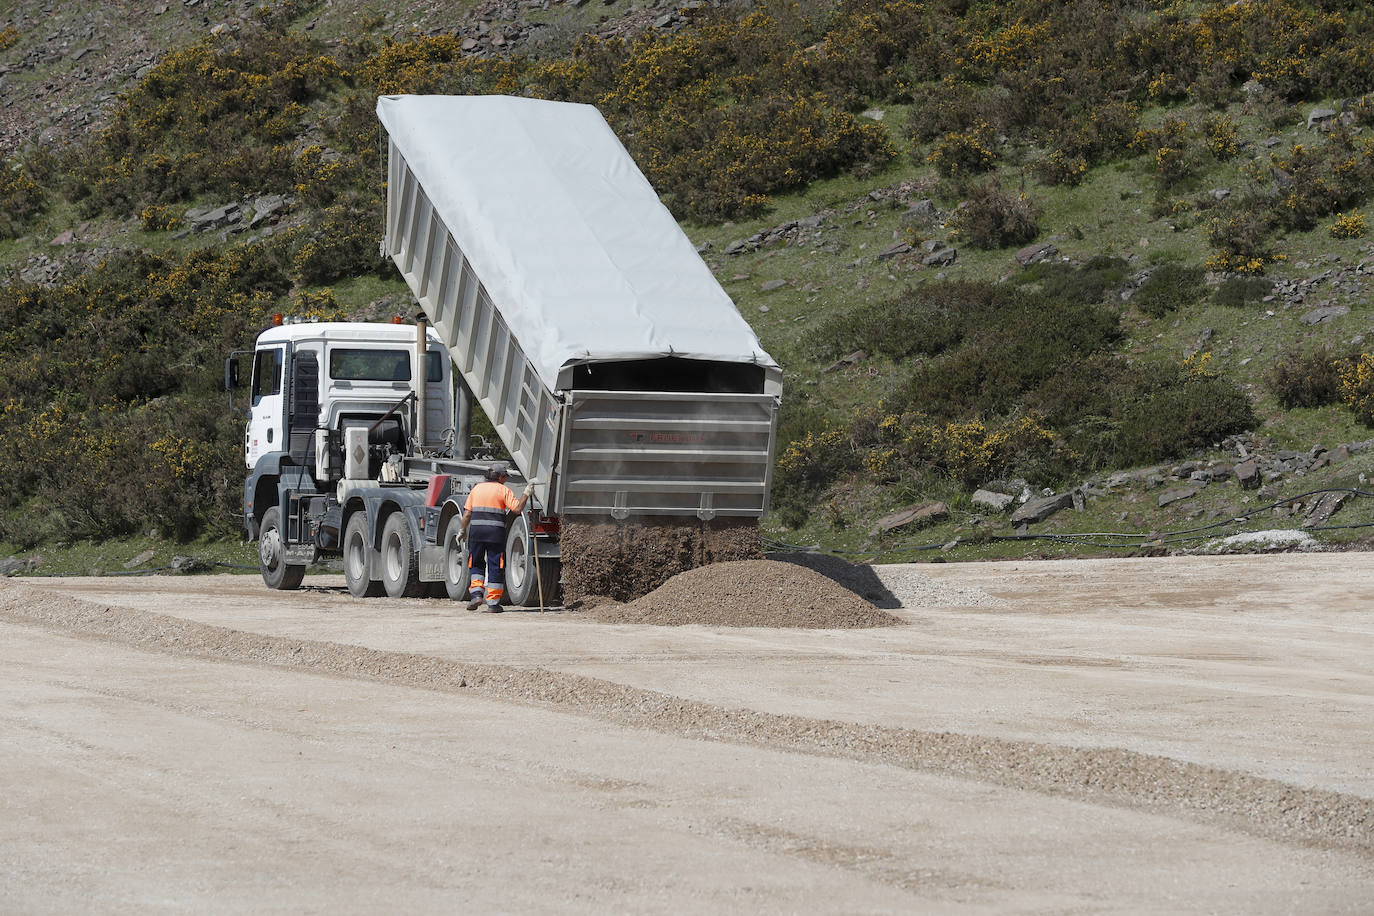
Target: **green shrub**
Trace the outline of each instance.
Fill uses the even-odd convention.
[[[1273,282],[1262,277],[1244,276],[1231,276],[1222,281],[1213,294],[1213,300],[1216,304],[1233,307],[1240,307],[1260,302],[1273,291]]]
[[[1341,387],[1342,369],[1350,364],[1352,356],[1335,356],[1327,347],[1305,351],[1295,350],[1287,353],[1265,373],[1265,384],[1284,409],[1315,407],[1341,402]]]
[[[1212,446],[1227,436],[1252,428],[1256,421],[1251,402],[1237,385],[1211,371],[1186,366],[1182,369],[1159,367],[1151,373],[1143,373],[1133,382],[1134,394],[1121,404],[1116,463],[1123,465],[1146,464],[1188,454],[1194,450]]]
[[[795,527],[805,523],[816,503],[816,495],[841,476],[856,470],[860,467],[860,454],[852,445],[848,430],[827,426],[819,430],[810,431],[781,448],[775,464],[771,498],[772,507],[784,525]]]
[[[1001,415],[1012,409],[1067,364],[1075,364],[1088,355],[1113,345],[1120,337],[1119,312],[1092,302],[1060,301],[1040,294],[988,284],[984,300],[988,307],[961,314],[959,345],[920,363],[894,396],[894,403],[909,411],[920,411],[940,420]]]
[[[344,73],[322,44],[294,33],[253,27],[232,38],[210,38],[168,54],[123,99],[92,149],[74,153],[68,164],[68,193],[81,198],[84,215],[106,212],[119,216],[135,215],[146,206],[179,202],[206,195],[239,196],[270,191],[291,192],[291,144],[311,121],[310,104],[341,85]]]
[[[998,184],[993,182],[971,187],[968,199],[960,204],[947,224],[977,248],[992,249],[1025,244],[1033,240],[1039,233],[1039,208],[1023,195],[1012,195],[1002,190]]]
[[[1170,262],[1157,266],[1133,296],[1131,302],[1144,314],[1157,318],[1175,310],[1189,306],[1201,300],[1207,294],[1203,280],[1204,272],[1202,268],[1182,265]]]
[[[1349,213],[1339,214],[1334,222],[1328,226],[1328,232],[1332,237],[1340,239],[1355,239],[1362,238],[1366,232],[1366,221],[1363,212],[1356,210]]]
[[[863,416],[851,426],[851,437],[863,451],[863,469],[870,478],[885,483],[932,477],[952,481],[967,489],[991,478],[1020,476],[1037,483],[1056,482],[1063,477],[1073,461],[1056,434],[1034,415],[1014,415],[988,423],[980,420],[937,422],[917,412],[901,415]]]
[[[859,123],[850,113],[833,110],[814,97],[780,93],[760,96],[736,106],[717,106],[702,110],[686,110],[672,103],[657,111],[630,136],[628,145],[671,210],[678,216],[715,220],[760,214],[769,194],[796,189],[806,182],[850,170],[877,170],[896,155],[881,125]]]
[[[1048,156],[1036,163],[1036,175],[1048,185],[1077,185],[1091,166],[1110,161],[1122,155],[1129,147],[1136,135],[1139,119],[1139,108],[1132,103],[1114,100],[1100,104],[1089,111],[1087,116],[1067,129],[1061,129],[1053,141],[1053,149]]]
[[[1229,116],[1212,114],[1203,118],[1202,131],[1207,150],[1217,161],[1228,161],[1240,153],[1240,135],[1237,127]]]
[[[860,306],[847,313],[832,315],[803,335],[803,347],[812,357],[829,360],[860,350],[872,355],[896,360],[919,354],[937,354],[957,342],[962,334],[963,321],[949,310],[939,294],[948,287],[941,287],[931,297],[929,287],[923,287],[920,291]]]
[[[377,209],[352,203],[327,207],[319,222],[307,229],[295,229],[288,240],[292,248],[291,263],[298,282],[308,286],[328,284],[343,278],[372,272],[382,266],[377,247]]]
[[[943,135],[962,130],[968,125],[984,119],[981,111],[978,92],[970,83],[947,76],[942,82],[920,86],[912,91],[912,103],[905,126],[906,135],[918,142],[927,142]]]
[[[1260,202],[1251,201],[1249,206],[1245,201],[1237,206],[1230,217],[1212,219],[1208,225],[1207,236],[1209,245],[1217,251],[1206,263],[1207,269],[1245,274],[1260,274],[1274,257],[1270,233],[1272,225],[1268,212]]]
[[[1374,184],[1374,144],[1359,140],[1345,131],[1336,131],[1318,148],[1295,145],[1284,154],[1273,157],[1273,168],[1285,177],[1278,195],[1270,205],[1275,224],[1282,228],[1305,230],[1315,227],[1320,219],[1352,207],[1370,198]]]
[[[25,225],[46,208],[46,195],[41,187],[30,174],[27,167],[7,158],[0,157],[0,239],[17,237],[22,232]]]
[[[225,402],[216,382],[226,351],[249,343],[290,283],[282,268],[282,251],[268,244],[220,250],[201,249],[181,259],[136,252],[117,254],[66,284],[51,288],[19,283],[0,285],[0,357],[7,369],[0,377],[0,461],[11,469],[0,495],[4,539],[26,544],[52,537],[101,538],[138,532],[153,524],[180,538],[206,532],[231,533],[242,490],[241,425],[225,422]]]
[[[986,122],[978,122],[967,130],[946,134],[926,158],[941,174],[947,177],[958,177],[980,174],[991,170],[997,159],[991,136],[991,131]]]
[[[1367,425],[1374,426],[1374,357],[1367,353],[1360,353],[1359,356],[1340,362],[1340,394],[1342,403],[1355,414],[1360,421]]]
[[[1176,188],[1199,173],[1204,165],[1201,151],[1193,138],[1188,123],[1181,118],[1169,117],[1158,128],[1138,131],[1133,141],[1135,147],[1149,156],[1158,190],[1162,193]]]
[[[1016,278],[1020,285],[1035,285],[1045,297],[1053,300],[1083,303],[1101,302],[1110,293],[1121,287],[1126,280],[1128,264],[1122,259],[1098,254],[1080,266],[1063,262],[1047,261],[1033,265]]]

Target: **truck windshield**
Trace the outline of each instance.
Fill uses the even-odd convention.
[[[409,381],[411,377],[411,352],[403,349],[388,350],[335,348],[330,352],[329,373],[332,379],[344,381]],[[426,381],[442,381],[442,353],[432,351],[427,354]]]

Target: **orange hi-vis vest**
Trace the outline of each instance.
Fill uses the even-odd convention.
[[[471,541],[503,543],[506,535],[505,513],[518,511],[519,500],[506,485],[493,481],[484,481],[471,488],[463,509],[471,514],[469,525],[469,537]]]

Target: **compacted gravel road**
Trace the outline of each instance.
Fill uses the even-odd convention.
[[[687,605],[704,624],[653,626],[605,609],[474,615],[444,600],[355,600],[337,577],[310,576],[300,592],[270,593],[255,576],[0,580],[0,911],[29,913],[186,911],[277,912],[434,910],[617,911],[1369,913],[1374,887],[1374,554],[1330,554],[891,566],[847,571],[846,584],[878,600],[883,626],[826,627],[813,606],[804,629],[770,625],[767,610],[806,569],[784,563],[746,569],[758,603],[741,615],[738,595],[706,576],[664,587],[652,618],[681,623]]]

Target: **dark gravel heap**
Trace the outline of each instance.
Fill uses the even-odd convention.
[[[796,564],[759,559],[719,563],[678,573],[648,595],[627,604],[608,602],[592,606],[590,612],[596,620],[607,623],[632,623],[671,626],[693,624],[716,626],[810,628],[862,628],[902,624],[900,619],[881,610],[824,575]]]
[[[565,601],[571,606],[597,597],[629,602],[651,592],[680,572],[709,564],[763,557],[756,519],[717,519],[707,523],[694,518],[630,519],[624,522],[606,521],[586,521],[564,518],[561,531],[562,579]]]

